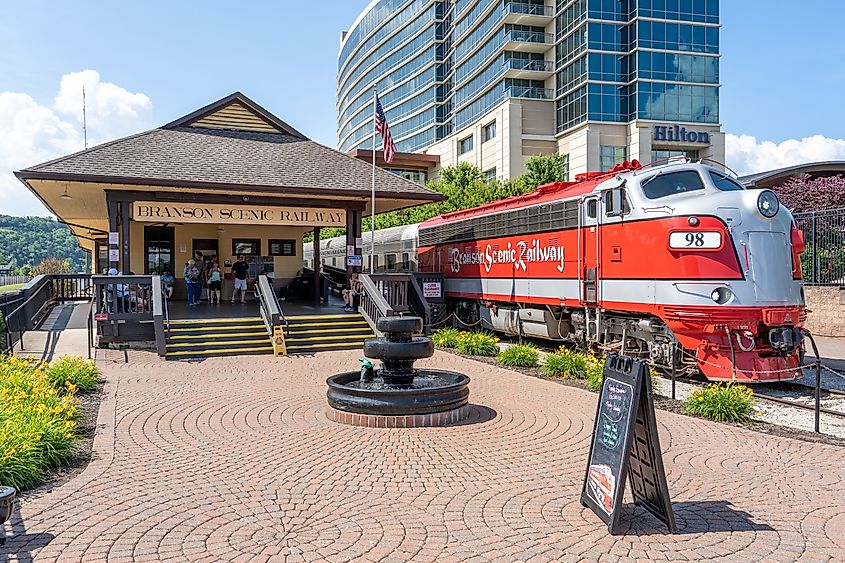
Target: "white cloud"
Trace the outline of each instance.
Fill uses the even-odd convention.
[[[726,160],[728,165],[740,175],[751,174],[811,162],[838,160],[845,160],[845,140],[829,138],[819,135],[797,139],[786,140],[778,144],[771,141],[759,141],[755,136],[726,134]]]
[[[13,171],[18,170],[83,149],[82,120],[82,84],[86,89],[86,98],[89,146],[140,131],[150,127],[152,103],[145,94],[132,93],[117,85],[101,81],[98,72],[90,70],[63,75],[59,92],[55,98],[53,107],[42,105],[26,93],[0,92],[0,213],[16,215],[47,215],[49,211],[13,176]]]

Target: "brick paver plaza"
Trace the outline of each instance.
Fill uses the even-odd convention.
[[[131,352],[125,365],[122,352],[99,352],[108,394],[101,407],[93,460],[83,473],[52,492],[25,497],[13,521],[14,534],[0,553],[26,561],[150,561],[385,560],[389,561],[526,560],[688,560],[708,558],[736,561],[845,561],[845,449],[780,438],[658,411],[660,438],[680,534],[667,536],[662,525],[640,509],[625,509],[623,535],[611,537],[597,517],[578,503],[597,395],[442,353],[423,363],[470,374],[473,416],[464,424],[445,428],[373,429],[338,425],[325,418],[325,376],[357,367],[357,352],[330,352],[297,358],[241,357],[186,363],[163,362],[151,353]]]

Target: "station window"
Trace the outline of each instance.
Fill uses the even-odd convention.
[[[496,179],[496,169],[495,167],[485,171],[484,174],[487,181],[492,181]]]
[[[496,125],[496,121],[494,121],[483,127],[482,132],[482,142],[486,142],[496,137],[497,132]]]
[[[458,154],[461,155],[467,153],[473,149],[473,136],[471,135],[467,137],[458,141]]]
[[[260,239],[232,239],[232,251],[234,255],[253,256],[260,256]]]

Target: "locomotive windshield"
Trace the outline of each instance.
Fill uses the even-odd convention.
[[[711,178],[716,188],[722,191],[740,191],[744,189],[741,185],[730,178],[724,175],[713,172],[710,172]]]
[[[688,170],[682,171],[655,175],[642,182],[641,186],[646,197],[650,199],[656,199],[668,196],[704,189],[704,185],[700,176],[696,171]]]

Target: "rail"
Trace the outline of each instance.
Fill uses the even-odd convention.
[[[816,286],[845,286],[845,208],[839,208],[808,212],[796,213],[794,217],[798,227],[804,234],[805,251],[801,258],[802,271],[805,285]]]
[[[375,330],[377,319],[383,316],[392,316],[410,313],[423,318],[424,334],[430,334],[432,326],[432,303],[443,303],[442,292],[443,276],[439,274],[401,273],[384,273],[380,274],[361,274],[359,278],[363,291],[359,311]],[[425,284],[433,284],[429,290],[429,297],[424,290]],[[432,291],[436,286],[437,292]]]
[[[25,285],[12,297],[5,295],[2,303],[5,350],[11,350],[19,343],[25,347],[24,338],[26,332],[37,328],[48,314],[52,306],[59,302],[88,300],[93,292],[90,274],[47,274],[37,276]],[[15,307],[9,313],[10,303]]]
[[[286,349],[283,326],[287,324],[282,310],[282,308],[276,295],[266,276],[262,275],[257,277],[256,286],[256,292],[259,299],[260,306],[259,311],[269,336],[273,343],[274,349],[276,355],[286,355]]]

